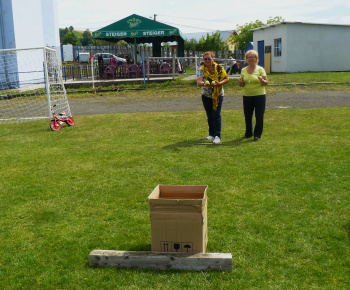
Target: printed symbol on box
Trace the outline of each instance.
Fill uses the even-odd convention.
[[[161,252],[170,252],[174,251],[178,252],[193,252],[193,243],[179,242],[172,243],[171,241],[162,241],[161,243],[160,241],[161,247]]]
[[[171,249],[171,242],[165,241],[163,242],[161,242],[161,251],[164,252],[170,252],[168,251]],[[169,249],[169,245],[170,247],[170,249]]]
[[[193,250],[193,243],[182,243],[182,248],[183,248],[182,252],[192,252]]]
[[[173,244],[173,248],[174,248],[176,252],[181,249],[181,243],[175,243]]]

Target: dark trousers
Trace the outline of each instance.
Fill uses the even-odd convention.
[[[248,96],[250,97],[243,96],[243,103],[245,119],[246,129],[245,136],[248,137],[254,136],[255,137],[261,138],[262,132],[263,132],[264,120],[264,116],[266,104],[266,95],[261,95],[257,96]],[[255,109],[255,116],[256,122],[253,133],[253,115]]]
[[[206,112],[209,129],[209,135],[213,136],[213,137],[217,136],[221,139],[221,110],[224,97],[220,95],[219,99],[218,106],[216,111],[214,111],[213,106],[213,102],[212,98],[207,97],[203,95],[202,96],[202,100],[204,108]]]
[[[102,78],[104,77],[104,67],[103,63],[101,64],[100,62],[98,67],[99,69],[99,77]]]

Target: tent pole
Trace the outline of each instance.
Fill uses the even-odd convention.
[[[137,64],[137,41],[135,36],[134,41],[134,64]]]

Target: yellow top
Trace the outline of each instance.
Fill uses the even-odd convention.
[[[256,68],[252,74],[249,74],[246,67],[242,69],[241,73],[241,77],[244,81],[245,82],[244,91],[244,96],[257,96],[266,94],[266,91],[265,86],[263,86],[260,82],[258,78],[258,76],[266,76],[266,73],[263,67],[257,65]]]
[[[219,82],[225,78],[227,78],[227,74],[224,68],[220,65],[213,61],[214,69],[213,73],[210,73],[208,69],[205,65],[202,65],[202,70],[204,74],[205,79],[210,82],[215,81]],[[215,86],[214,85],[212,94],[213,104],[213,108],[215,112],[217,109],[218,104],[219,100],[219,97],[222,91],[222,85],[218,85],[220,86]]]

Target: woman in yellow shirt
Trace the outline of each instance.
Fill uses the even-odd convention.
[[[201,87],[202,101],[207,115],[207,119],[209,130],[209,134],[206,138],[206,140],[213,140],[213,144],[219,144],[221,141],[221,110],[224,97],[224,92],[223,85],[228,83],[229,79],[225,70],[221,65],[214,62],[214,55],[212,51],[208,51],[203,54],[204,65],[203,65],[197,69],[197,85]]]
[[[259,141],[261,137],[263,130],[264,120],[264,116],[266,104],[266,92],[265,88],[268,84],[268,80],[264,68],[258,65],[258,53],[254,50],[249,50],[245,55],[245,59],[248,64],[248,66],[242,69],[241,76],[239,80],[239,85],[244,88],[243,103],[245,119],[246,128],[245,135],[242,137],[245,139],[254,136],[254,141]],[[253,115],[255,109],[255,115],[256,123],[253,132]]]

